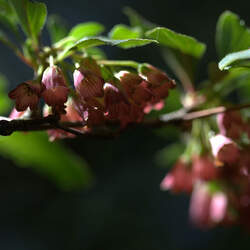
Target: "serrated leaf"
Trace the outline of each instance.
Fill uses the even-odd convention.
[[[141,31],[138,27],[130,28],[129,26],[121,24],[117,24],[119,25],[115,25],[109,33],[109,37],[112,39],[127,39],[140,38],[141,36]]]
[[[227,55],[220,61],[218,65],[220,70],[228,69],[232,67],[250,67],[250,49],[246,49],[248,50],[245,50],[233,53]]]
[[[37,44],[38,37],[46,21],[47,13],[47,9],[45,4],[43,3],[33,1],[25,0],[10,0],[14,8],[21,26],[26,35],[31,37]]]
[[[70,51],[80,49],[86,49],[90,48],[104,45],[117,46],[126,49],[137,47],[144,46],[151,43],[157,43],[157,41],[150,39],[133,39],[115,40],[109,39],[105,37],[87,37],[82,39],[81,39],[75,43],[66,47],[64,51],[57,57],[59,61],[68,56]]]
[[[102,33],[105,29],[105,28],[102,24],[95,22],[88,22],[84,23],[81,23],[72,28],[68,35],[69,36],[73,37],[76,40],[78,40],[82,38],[87,37],[96,36]]]
[[[118,46],[126,49],[131,48],[142,46],[152,43],[157,43],[157,41],[150,39],[130,39],[118,40],[114,40],[103,37],[87,37],[89,38],[84,38],[80,40],[73,45],[71,49],[78,48],[87,48],[99,46],[104,45]]]
[[[10,158],[15,162],[17,166],[24,167],[29,167],[38,173],[45,176],[55,183],[59,188],[66,191],[83,187],[89,184],[91,177],[89,170],[85,161],[80,158],[60,143],[53,143],[49,142],[46,133],[42,132],[33,132],[25,133],[19,132],[7,137],[0,137],[0,154],[4,157]]]
[[[250,46],[250,29],[246,27],[243,20],[240,20],[239,16],[235,14],[230,11],[224,11],[226,12],[222,13],[218,20],[216,28],[216,44],[217,52],[219,56],[220,59],[224,57],[227,54],[238,51],[248,49]]]
[[[162,27],[158,27],[153,29],[146,32],[146,37],[157,40],[160,44],[168,47],[174,49],[178,50],[185,54],[190,55],[196,58],[200,58],[204,53],[206,49],[206,45],[205,44],[198,41],[194,38],[183,34],[177,33],[169,29]]]
[[[48,18],[47,24],[47,28],[49,32],[51,41],[53,43],[55,43],[67,36],[68,32],[68,30],[67,26],[65,22],[60,16],[56,15],[50,15]]]

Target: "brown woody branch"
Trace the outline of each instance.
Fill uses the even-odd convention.
[[[87,125],[83,122],[62,122],[58,121],[58,117],[51,115],[48,116],[43,118],[33,119],[19,119],[11,120],[5,117],[0,117],[0,135],[5,136],[11,135],[14,131],[37,131],[53,129],[60,129],[78,136],[87,136],[105,138],[113,138],[118,135],[117,130],[114,134],[108,130],[101,133],[91,132],[86,133],[75,128],[78,128]],[[160,116],[158,119],[147,121],[142,122],[141,126],[153,127],[157,127],[166,125],[171,124],[175,124],[177,125],[184,122],[207,117],[221,113],[239,110],[247,108],[250,108],[250,103],[248,104],[243,104],[237,105],[230,107],[221,106],[213,108],[197,111],[192,111],[184,108],[177,111]]]

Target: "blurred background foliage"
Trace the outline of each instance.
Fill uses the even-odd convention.
[[[12,160],[0,157],[1,169],[1,184],[0,193],[3,201],[0,210],[1,225],[0,230],[1,248],[6,249],[47,249],[87,249],[91,250],[98,249],[160,249],[249,249],[249,235],[236,228],[218,228],[205,232],[196,229],[188,222],[188,199],[185,195],[176,196],[160,191],[159,184],[164,176],[167,168],[171,166],[186,144],[179,143],[179,131],[171,126],[160,130],[154,131],[144,128],[131,129],[113,141],[90,139],[63,140],[66,147],[61,143],[50,144],[43,133],[15,134],[8,139],[0,137],[0,150],[4,156],[9,155]],[[128,24],[128,20],[122,12],[123,6],[130,6],[152,22],[145,25],[145,30],[157,24],[194,37],[207,44],[207,51],[199,67],[197,83],[208,78],[208,73],[211,80],[221,78],[221,83],[215,88],[227,88],[226,98],[247,100],[249,96],[249,72],[235,72],[223,78],[213,65],[207,70],[206,65],[210,62],[217,62],[226,54],[222,52],[216,57],[215,38],[216,21],[223,10],[229,9],[236,13],[250,25],[249,9],[250,3],[242,0],[236,1],[156,1],[127,0],[111,1],[86,1],[74,0],[50,1],[41,1],[46,3],[50,14],[60,14],[50,18],[48,24],[52,30],[56,28],[56,20],[62,20],[63,26],[52,38],[56,42],[76,24],[81,22],[96,21],[102,24],[108,32],[116,23]],[[0,80],[0,109],[1,115],[8,113],[9,101],[3,93],[5,88],[13,88],[17,84],[32,77],[32,72],[26,67],[8,50],[0,43],[0,70],[8,79],[1,75]],[[173,72],[167,68],[160,51],[153,45],[124,51],[117,48],[103,48],[110,59],[124,59],[148,62],[165,70],[173,77]],[[163,112],[175,110],[182,105],[177,101],[178,91],[173,91]],[[239,78],[242,86],[236,96],[234,90]],[[140,36],[140,30],[127,30],[134,33],[135,38]],[[50,35],[46,33],[43,43],[48,44]],[[116,29],[110,35],[114,37],[120,36]],[[188,75],[194,80],[192,68]],[[102,26],[94,28],[102,30]],[[126,29],[126,25],[119,28]],[[17,165],[25,167],[21,169]]]

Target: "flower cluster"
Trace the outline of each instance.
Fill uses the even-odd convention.
[[[100,68],[93,59],[86,58],[79,68],[74,71],[74,84],[77,95],[76,105],[80,115],[89,126],[93,126],[100,125],[106,122],[119,122],[122,128],[126,126],[127,124],[141,122],[145,113],[149,113],[152,108],[160,109],[164,106],[163,101],[168,95],[169,90],[175,86],[175,82],[169,78],[166,74],[150,65],[144,66],[145,69],[139,73],[135,72],[121,71],[104,80],[102,76]]]
[[[91,131],[91,128],[109,123],[115,123],[120,125],[120,128],[124,128],[130,123],[137,123],[142,121],[144,114],[148,113],[153,109],[161,109],[164,105],[164,100],[168,95],[170,89],[175,87],[175,81],[171,79],[162,71],[148,64],[142,64],[137,71],[114,71],[103,65],[99,65],[93,58],[87,57],[82,59],[73,73],[74,88],[71,92],[71,99],[67,102],[70,90],[66,83],[62,70],[57,66],[49,66],[43,73],[41,82],[35,81],[28,81],[19,85],[8,94],[10,98],[16,100],[16,111],[23,112],[28,108],[31,110],[37,110],[40,98],[44,99],[45,104],[44,116],[51,114],[55,114],[60,115],[61,121],[68,122],[81,122],[85,125],[84,132]],[[57,138],[72,137],[69,133],[59,130],[50,130],[49,133],[51,141]],[[16,117],[21,116],[18,113]]]
[[[185,162],[182,158],[176,163],[173,169],[162,181],[161,186],[163,190],[171,190],[174,192],[184,192],[191,193],[190,214],[191,219],[198,227],[208,228],[220,224],[224,225],[233,224],[240,224],[245,226],[250,230],[250,158],[249,151],[250,147],[249,140],[249,122],[243,120],[240,113],[235,111],[217,115],[217,121],[219,133],[210,138],[211,152],[207,152],[205,155],[193,156],[190,162]]]

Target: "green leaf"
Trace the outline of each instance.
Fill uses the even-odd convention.
[[[10,110],[11,102],[9,98],[8,99],[7,91],[7,87],[8,83],[7,79],[4,75],[0,74],[0,114],[2,115],[8,111]]]
[[[109,37],[112,39],[127,39],[140,38],[141,36],[141,31],[138,27],[132,28],[131,28],[128,26],[122,24],[118,24],[113,27],[109,34]]]
[[[225,11],[219,18],[216,28],[216,44],[217,52],[219,56],[220,59],[224,57],[227,54],[238,51],[248,49],[250,46],[250,29],[248,28],[244,25],[244,21],[240,20],[239,16],[229,11]]]
[[[17,35],[18,34],[17,21],[16,15],[14,10],[13,9],[13,8],[9,1],[4,0],[0,0],[0,22],[13,32],[13,33]]]
[[[61,60],[70,55],[70,51],[75,50],[82,49],[86,49],[103,45],[117,46],[125,49],[137,47],[142,46],[144,46],[151,43],[157,43],[157,41],[149,39],[133,39],[115,40],[109,39],[105,37],[88,37],[81,39],[75,43],[70,45],[66,47],[64,51],[59,54],[57,60]]]
[[[95,22],[87,22],[85,23],[81,23],[72,28],[68,36],[70,36],[77,40],[78,40],[82,38],[87,37],[96,36],[102,33],[105,29],[105,28],[102,24]]]
[[[198,42],[195,38],[175,32],[169,29],[162,27],[158,27],[153,29],[146,32],[146,37],[157,40],[160,44],[161,45],[166,46],[170,48],[178,50],[185,54],[190,55],[196,58],[200,58],[204,53],[206,48],[206,46],[204,43]]]
[[[67,36],[68,32],[68,30],[67,26],[65,22],[60,16],[56,15],[50,15],[48,18],[47,24],[47,28],[49,32],[51,41],[53,43],[55,43]]]
[[[118,40],[114,40],[103,37],[88,37],[80,40],[73,45],[72,46],[70,49],[80,48],[84,48],[84,49],[88,48],[93,47],[104,45],[118,46],[123,48],[125,49],[137,47],[142,46],[144,46],[151,43],[157,43],[157,41],[149,39],[130,39]]]
[[[47,9],[45,4],[43,3],[35,2],[27,0],[10,0],[15,10],[19,20],[19,22],[23,30],[26,34],[26,35],[31,37],[37,44],[38,41],[38,36],[40,33],[46,21],[47,13]]]
[[[49,142],[46,133],[42,132],[33,132],[25,133],[17,132],[12,135],[7,137],[0,137],[0,153],[3,157],[7,157],[13,160],[18,166],[25,167],[29,167],[40,174],[45,176],[55,183],[59,188],[66,191],[83,187],[89,184],[91,180],[91,176],[86,163],[76,155],[60,143],[53,143]]]
[[[220,61],[218,65],[220,70],[228,69],[232,67],[241,67],[245,66],[246,67],[250,67],[250,49],[246,49],[248,50],[245,50],[233,53],[227,55]]]

